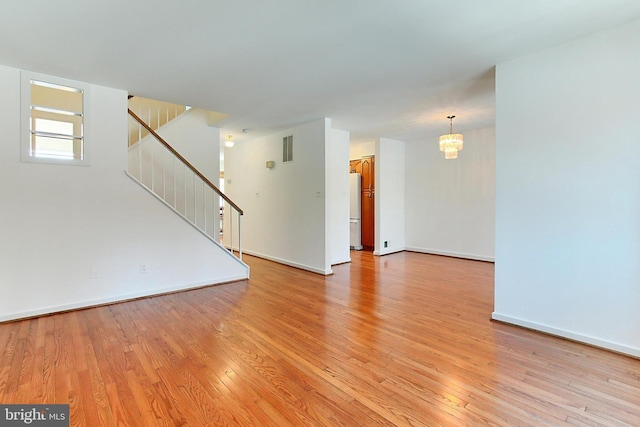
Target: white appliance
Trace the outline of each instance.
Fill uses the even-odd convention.
[[[361,242],[361,175],[358,173],[350,173],[350,249],[361,250],[363,249]]]

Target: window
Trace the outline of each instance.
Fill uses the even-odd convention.
[[[87,138],[87,111],[88,85],[63,79],[31,73],[23,72],[22,77],[22,129],[23,133],[21,151],[21,160],[28,162],[53,163],[79,165],[89,165]]]

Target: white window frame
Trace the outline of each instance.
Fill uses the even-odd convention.
[[[65,165],[86,166],[90,166],[90,127],[89,123],[90,115],[90,85],[86,83],[22,70],[21,75],[21,158],[22,162],[53,164]],[[82,90],[83,97],[82,126],[83,130],[82,135],[82,151],[83,155],[82,159],[70,158],[38,157],[31,154],[31,122],[32,118],[31,109],[31,89],[32,81],[37,81],[49,83],[56,85],[69,87]]]

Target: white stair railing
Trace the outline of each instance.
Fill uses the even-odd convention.
[[[232,213],[229,223],[230,252],[242,260],[241,231],[240,225],[243,211],[216,186],[181,155],[134,112],[129,109],[129,138],[136,141],[129,144],[129,161],[127,173],[166,205],[214,242],[220,244],[220,214],[221,198]],[[235,215],[237,219],[235,228],[233,219]],[[237,238],[237,246],[233,245]]]
[[[129,96],[129,109],[145,122],[149,127],[156,131],[161,127],[180,116],[191,108],[181,105],[135,96]],[[140,133],[137,126],[133,127],[129,126],[129,146],[133,145],[139,140],[147,136],[148,132],[143,129]]]

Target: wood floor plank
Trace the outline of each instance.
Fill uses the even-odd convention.
[[[0,403],[70,403],[72,426],[405,426],[640,426],[640,360],[490,320],[493,304],[493,264],[407,252],[378,257],[366,252],[352,252],[352,263],[333,266],[334,274],[326,277],[248,256],[252,276],[250,280],[20,321],[0,324]]]

